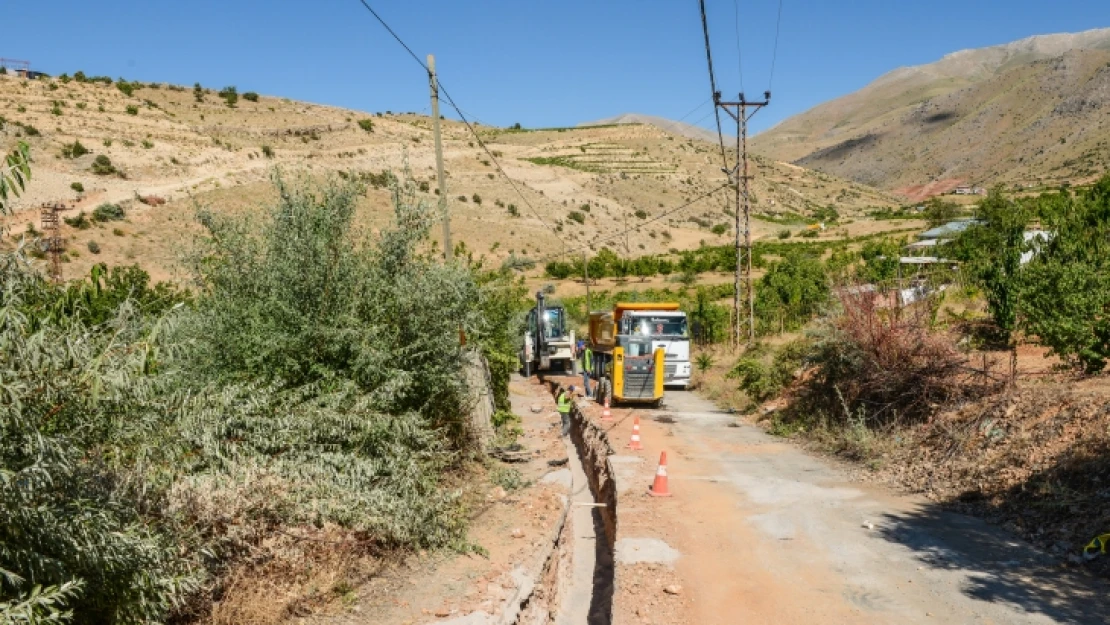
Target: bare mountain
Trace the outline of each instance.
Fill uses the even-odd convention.
[[[601,126],[628,124],[645,124],[654,126],[670,133],[693,139],[715,143],[719,141],[716,133],[701,127],[656,116],[633,113],[626,113],[620,115],[590,122],[579,124],[580,127]]]
[[[855,93],[827,102],[777,125],[753,138],[754,150],[771,157],[917,198],[950,190],[960,184],[990,185],[999,183],[1027,185],[1087,180],[1105,171],[1110,163],[1110,28],[1079,33],[1036,36],[1000,46],[955,52],[932,64],[896,69]]]

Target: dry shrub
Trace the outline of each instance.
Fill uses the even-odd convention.
[[[369,555],[353,534],[328,525],[321,530],[302,530],[297,532],[270,534],[254,551],[251,558],[228,572],[220,599],[214,603],[207,621],[213,625],[274,625],[285,622],[292,617],[302,617],[324,610],[330,605],[350,598],[355,586],[378,571],[381,561]]]
[[[951,337],[930,328],[930,309],[926,303],[901,309],[883,308],[871,294],[841,293],[840,298],[842,313],[824,327],[809,359],[815,368],[802,390],[797,407],[804,411],[816,409],[837,425],[863,424],[869,427],[921,420],[942,404],[983,391],[987,383],[981,375],[977,381],[965,357],[957,350]]]

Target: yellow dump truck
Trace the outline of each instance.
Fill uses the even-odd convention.
[[[633,310],[642,310],[643,304],[618,303],[612,312],[591,312],[589,319],[589,345],[593,353],[591,377],[597,380],[597,402],[646,403],[658,405],[662,402],[664,393],[666,349],[662,347],[654,349],[652,337],[639,331],[630,324],[631,318],[627,313]]]

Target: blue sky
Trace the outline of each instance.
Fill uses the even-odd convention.
[[[0,56],[31,60],[34,67],[53,74],[79,70],[136,80],[224,86],[368,111],[424,111],[428,105],[427,82],[420,68],[356,0],[225,0],[133,1],[9,0],[2,3],[3,21]],[[491,125],[567,126],[624,112],[640,112],[711,125],[708,81],[697,0],[368,0],[418,54],[436,53],[441,79],[465,113]],[[931,62],[954,50],[998,44],[1036,34],[1077,31],[1110,26],[1110,3],[1105,0],[1057,0],[1049,3],[1026,0],[784,0],[772,105],[755,119],[756,130],[862,86],[895,67]],[[740,92],[735,7],[740,7],[744,90],[755,97],[768,87],[779,0],[707,0],[718,81],[725,95]]]

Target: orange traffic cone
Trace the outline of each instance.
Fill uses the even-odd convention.
[[[668,483],[666,451],[662,451],[657,471],[653,485],[649,490],[649,494],[654,497],[670,497],[671,493],[669,492]]]
[[[603,406],[601,419],[604,421],[612,421],[612,416],[608,399],[607,398]]]
[[[629,448],[633,450],[642,450],[643,448],[640,436],[640,423],[639,418],[637,415],[634,420],[630,443],[629,444]]]

